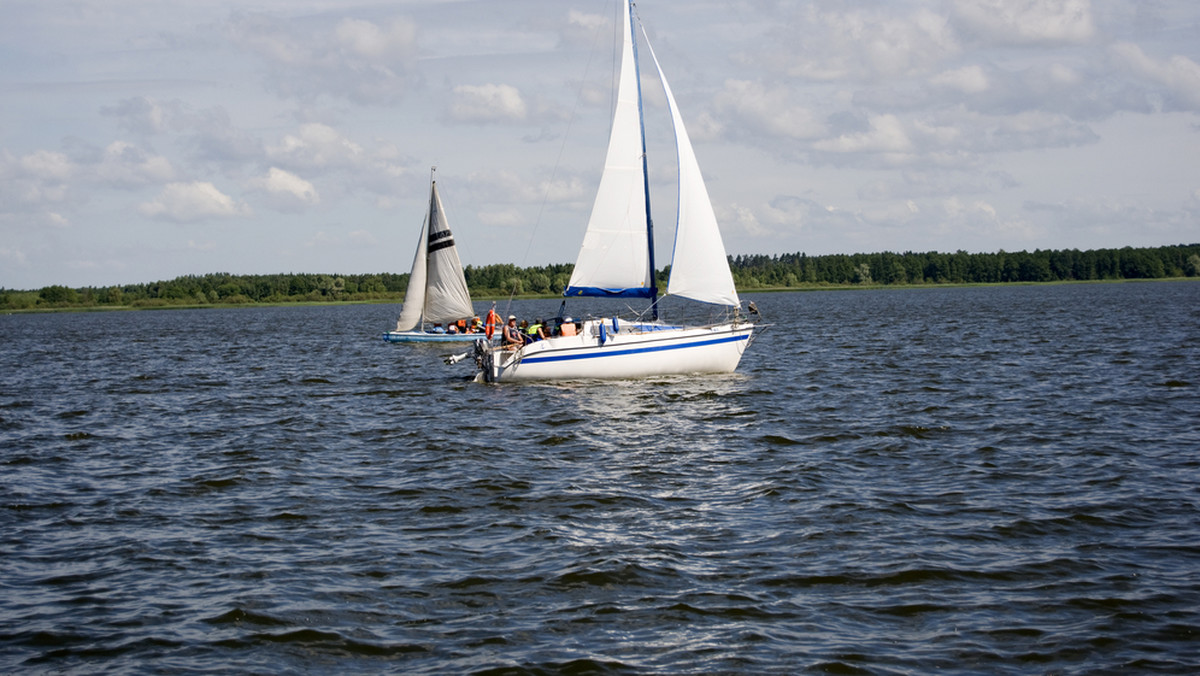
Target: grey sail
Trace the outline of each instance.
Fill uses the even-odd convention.
[[[423,322],[448,323],[473,317],[474,312],[459,256],[445,214],[435,181],[432,185],[429,213],[419,241],[401,314],[397,324],[397,331],[419,330]]]

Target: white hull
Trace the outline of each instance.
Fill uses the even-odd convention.
[[[582,379],[618,379],[680,374],[733,372],[750,341],[754,326],[748,323],[734,323],[700,327],[678,327],[655,324],[618,324],[619,331],[613,332],[612,323],[601,320],[587,320],[577,336],[551,338],[529,344],[517,350],[508,350],[498,347],[485,347],[476,352],[480,370],[476,377],[477,382],[555,381]]]
[[[383,339],[388,342],[396,343],[405,342],[434,342],[441,343],[450,342],[454,343],[471,342],[486,337],[482,334],[467,334],[429,333],[421,331],[391,331],[383,334]]]

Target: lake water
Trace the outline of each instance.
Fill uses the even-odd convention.
[[[0,671],[8,673],[318,673],[652,674],[1200,673],[1200,282],[1144,283],[749,294],[773,326],[758,337],[732,376],[492,387],[468,382],[471,364],[443,365],[438,348],[386,344],[380,338],[398,313],[391,305],[0,316]],[[525,301],[511,307],[520,316],[553,315],[556,301]]]

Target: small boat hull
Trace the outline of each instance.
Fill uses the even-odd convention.
[[[383,334],[383,340],[393,343],[408,343],[412,342],[425,343],[458,343],[473,342],[480,339],[485,339],[484,334],[470,334],[429,333],[418,331],[391,331]]]
[[[629,379],[664,375],[733,372],[752,337],[754,324],[734,323],[700,327],[684,327],[649,324],[618,325],[615,332],[611,322],[588,319],[577,336],[551,338],[535,342],[516,350],[506,350],[500,347],[484,346],[477,352],[478,372],[476,378],[478,382],[556,381],[582,379]]]

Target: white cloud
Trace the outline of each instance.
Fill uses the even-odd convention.
[[[753,208],[736,204],[730,204],[729,209],[723,209],[718,215],[718,220],[724,224],[730,225],[751,237],[759,238],[771,235],[772,231],[761,223]]]
[[[527,117],[527,107],[518,89],[510,85],[500,84],[486,84],[484,85],[461,85],[454,88],[452,101],[449,106],[449,115],[457,121],[480,123],[522,121]]]
[[[860,133],[845,134],[835,139],[819,141],[813,145],[818,150],[840,153],[909,153],[913,148],[913,143],[899,118],[893,115],[879,115],[869,118],[870,129]]]
[[[122,100],[115,105],[101,107],[101,114],[117,118],[122,127],[136,133],[149,135],[161,133],[167,131],[172,113],[169,107],[147,97],[140,96]]]
[[[272,166],[265,177],[251,181],[251,187],[260,190],[266,194],[272,206],[278,210],[294,212],[320,203],[320,197],[314,185],[310,182],[290,172]]]
[[[257,190],[264,193],[272,208],[293,213],[320,203],[320,197],[317,192],[316,186],[292,173],[277,167],[271,167],[264,177],[250,181],[251,190]]]
[[[346,18],[339,23],[335,30],[335,34],[338,44],[345,50],[371,63],[378,64],[403,64],[412,54],[415,44],[416,27],[409,21],[396,19],[381,27],[371,22],[359,19]]]
[[[1182,99],[1183,107],[1193,110],[1200,110],[1200,64],[1182,55],[1177,55],[1165,60],[1158,60],[1149,56],[1136,44],[1124,42],[1113,45],[1111,51],[1118,62],[1138,76],[1147,78],[1164,86],[1173,94]]]
[[[39,150],[17,157],[5,149],[0,151],[0,214],[20,214],[26,218],[43,221],[42,212],[51,204],[56,210],[71,200],[71,181],[79,172],[78,166],[65,153],[45,150]]]
[[[301,201],[311,204],[319,203],[319,197],[312,183],[286,171],[273,167],[269,170],[265,186],[268,191],[275,193],[282,193],[291,194]]]
[[[75,167],[68,157],[64,153],[45,150],[39,150],[20,158],[19,166],[27,176],[34,178],[55,181],[66,181],[72,174]]]
[[[499,209],[495,210],[484,211],[477,214],[478,219],[481,224],[491,227],[516,228],[521,227],[526,225],[528,220],[526,214],[514,209]]]
[[[768,89],[763,83],[740,80],[727,80],[721,92],[716,95],[713,105],[718,113],[736,122],[738,128],[745,129],[752,134],[764,132],[773,137],[784,137],[790,139],[808,139],[818,137],[825,133],[825,125],[813,111],[792,101],[793,90],[782,86]]]
[[[189,183],[178,182],[167,184],[156,199],[140,205],[139,210],[145,216],[181,222],[189,222],[217,218],[227,218],[249,214],[249,209],[245,204],[237,203],[218,189],[210,182],[194,181]]]
[[[1087,42],[1095,36],[1096,28],[1091,9],[1090,0],[954,0],[952,10],[954,18],[965,32],[976,35],[988,42],[1003,44],[1066,44]]]
[[[175,172],[169,160],[161,155],[151,155],[127,142],[121,141],[114,141],[105,148],[102,161],[96,168],[96,175],[103,182],[120,187],[134,187],[150,184],[161,184],[174,178]]]
[[[567,23],[570,28],[583,30],[581,36],[590,38],[599,29],[610,24],[610,20],[604,15],[581,12],[573,9],[568,12]]]
[[[360,165],[364,161],[366,153],[361,145],[352,141],[330,126],[318,123],[309,123],[301,126],[297,134],[290,134],[283,137],[278,145],[266,148],[266,156],[273,161],[289,164],[293,166],[320,169]]]
[[[268,88],[285,97],[310,101],[325,96],[344,99],[363,105],[392,104],[404,95],[411,84],[411,72],[416,64],[416,27],[409,19],[400,17],[378,22],[346,17],[330,28],[325,19],[280,18],[272,15],[243,13],[235,15],[227,24],[230,37],[237,44],[259,55],[273,68],[266,82]]]
[[[929,80],[932,84],[951,88],[969,94],[977,94],[989,90],[989,79],[981,67],[977,65],[971,65],[956,69],[944,71]]]
[[[960,51],[956,35],[942,15],[923,9],[905,14],[886,9],[872,10],[855,9],[826,11],[818,4],[805,3],[794,13],[769,19],[775,24],[761,44],[749,51],[735,54],[735,60],[746,67],[794,78],[824,81],[904,76],[927,71]]]

